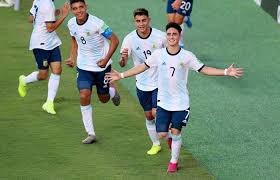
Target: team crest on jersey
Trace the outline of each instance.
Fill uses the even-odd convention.
[[[78,35],[77,34],[77,32],[74,32],[74,36]]]
[[[86,32],[86,35],[89,36],[91,35],[90,32]]]
[[[180,67],[184,67],[184,62],[182,61],[180,61],[179,64]]]
[[[155,49],[157,48],[155,43],[154,45],[153,43],[152,48]]]
[[[48,66],[48,61],[46,60],[43,61],[43,66],[46,67]]]

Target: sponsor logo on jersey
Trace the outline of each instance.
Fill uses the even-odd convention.
[[[163,62],[162,65],[166,65],[166,62]]]
[[[141,48],[139,46],[135,49],[137,50],[141,50]]]

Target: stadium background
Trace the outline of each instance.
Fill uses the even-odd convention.
[[[184,133],[184,146],[182,160],[187,162],[185,171],[171,178],[186,179],[212,179],[211,174],[218,179],[278,179],[280,166],[279,119],[279,90],[280,86],[278,73],[279,59],[279,25],[252,1],[237,0],[233,1],[229,0],[219,1],[195,1],[192,17],[193,23],[193,28],[185,33],[186,47],[195,53],[201,61],[208,65],[223,68],[234,62],[245,69],[245,76],[239,80],[223,77],[207,77],[191,72],[189,79],[189,87],[191,99],[191,118],[188,126]],[[77,93],[67,91],[73,91],[75,74],[65,67],[68,79],[61,82],[62,89],[57,101],[62,104],[57,108],[63,116],[51,117],[36,111],[31,114],[27,113],[31,109],[38,109],[45,88],[43,84],[36,86],[39,90],[32,89],[33,94],[39,94],[35,99],[27,100],[11,97],[16,95],[16,78],[24,70],[30,70],[32,55],[27,49],[31,28],[24,24],[20,24],[25,18],[26,13],[0,9],[1,22],[13,19],[11,26],[1,26],[1,51],[3,61],[1,68],[1,127],[1,149],[0,178],[15,179],[22,174],[24,178],[33,177],[41,177],[49,173],[45,178],[50,179],[88,177],[106,177],[110,179],[151,178],[155,179],[170,178],[170,176],[160,175],[165,166],[165,162],[169,157],[167,151],[154,159],[153,169],[149,171],[142,167],[142,161],[151,160],[147,156],[138,164],[134,164],[134,160],[142,159],[141,152],[133,152],[137,148],[146,148],[137,146],[127,149],[126,148],[135,144],[148,144],[146,137],[141,141],[136,138],[146,131],[139,132],[134,130],[144,128],[143,123],[134,121],[131,119],[143,119],[136,100],[129,97],[125,97],[119,110],[107,105],[113,113],[135,107],[133,115],[120,114],[120,123],[113,126],[97,127],[101,130],[107,131],[110,135],[103,134],[104,142],[94,150],[77,145],[73,146],[72,141],[79,142],[82,130],[76,99]],[[138,7],[146,7],[150,12],[153,26],[163,30],[166,23],[165,14],[165,4],[160,1],[152,2],[148,0],[123,0],[118,2],[111,0],[103,0],[88,1],[90,12],[102,18],[114,31],[121,39],[133,29],[132,18],[132,10]],[[95,176],[83,170],[73,170],[67,165],[59,167],[64,169],[64,173],[58,172],[52,167],[52,163],[64,165],[69,160],[66,154],[60,160],[61,155],[54,152],[64,152],[65,148],[74,149],[75,155],[72,162],[83,167],[80,163],[81,158],[80,151],[85,153],[94,154],[101,159],[110,154],[106,154],[106,137],[114,142],[112,148],[121,148],[120,153],[112,154],[112,161],[120,163],[119,167],[110,167],[111,161],[107,160],[108,167],[103,167],[102,171],[95,171]],[[56,145],[56,151],[46,150],[44,146],[37,141],[28,143],[28,138],[38,133],[43,133],[40,139],[54,138],[46,146]],[[121,81],[122,94],[130,93],[135,94],[134,78]],[[123,145],[118,144],[122,132],[115,132],[109,133],[111,129],[117,128],[121,130],[123,126],[130,131],[123,138],[131,139]],[[58,31],[63,38],[64,58],[68,53],[67,28]],[[50,162],[37,169],[32,165],[44,159],[45,155],[55,162]],[[96,114],[97,118],[110,119],[115,118],[102,114]],[[85,157],[92,162],[102,164],[102,160],[96,161],[95,157]],[[117,61],[119,56],[117,52],[114,57],[115,62],[114,67],[118,69]],[[58,144],[57,138],[65,139],[66,143],[62,145]],[[48,120],[34,122],[34,117],[41,117]],[[127,160],[116,160],[120,154]],[[31,120],[34,129],[27,129]],[[105,106],[98,107],[97,102],[96,113]],[[67,135],[59,134],[65,128]],[[31,0],[27,0],[23,4],[31,4]],[[10,51],[2,51],[5,47],[9,47]],[[57,0],[58,7],[64,2]],[[66,127],[61,129],[56,129],[58,125]],[[32,146],[34,142],[40,144],[36,147]],[[27,153],[24,146],[30,146]],[[192,169],[202,165],[202,169]],[[21,107],[28,102],[30,106]],[[23,51],[20,57],[17,51]],[[39,132],[35,129],[42,126]],[[22,160],[26,165],[17,162]],[[30,59],[28,63],[24,63],[26,59]],[[19,109],[25,110],[18,114]],[[192,157],[196,158],[200,164],[195,161]],[[19,44],[19,39],[25,39]],[[70,122],[60,120],[69,119]],[[71,176],[70,171],[76,175]],[[79,132],[74,127],[79,127]],[[132,124],[126,122],[132,120]],[[12,18],[15,15],[18,19]]]

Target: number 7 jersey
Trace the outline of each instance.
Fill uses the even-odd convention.
[[[200,71],[204,66],[196,57],[194,54],[189,51],[182,49],[179,50],[176,54],[172,54],[168,52],[167,48],[164,48],[157,50],[146,60],[145,64],[149,67],[158,67],[158,101],[157,105],[166,110],[171,111],[181,111],[185,110],[189,108],[189,95],[187,87],[188,72],[190,68],[191,69],[196,71]]]

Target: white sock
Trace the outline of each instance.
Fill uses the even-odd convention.
[[[25,78],[25,82],[26,84],[31,83],[37,81],[38,81],[38,76],[39,72],[37,71],[35,71],[33,72],[27,76]]]
[[[115,95],[115,91],[116,91],[114,87],[110,87],[109,90],[110,98],[113,98]]]
[[[146,127],[150,138],[153,143],[153,145],[160,145],[160,143],[158,135],[156,131],[155,122],[155,120],[147,120],[146,118]]]
[[[53,103],[55,96],[56,96],[59,85],[60,79],[60,75],[54,74],[52,73],[50,76],[48,83],[48,96],[47,100],[50,101],[52,101]]]
[[[171,153],[171,158],[170,162],[173,163],[177,163],[179,158],[180,151],[182,143],[182,139],[181,134],[177,135],[173,135],[172,133],[172,138]]]
[[[181,32],[181,36],[179,42],[179,46],[182,48],[184,48],[184,24],[183,22],[180,26],[182,30]]]
[[[93,123],[92,112],[92,106],[90,105],[86,105],[88,106],[80,106],[81,110],[83,123],[86,131],[89,135],[95,135],[94,127]]]

